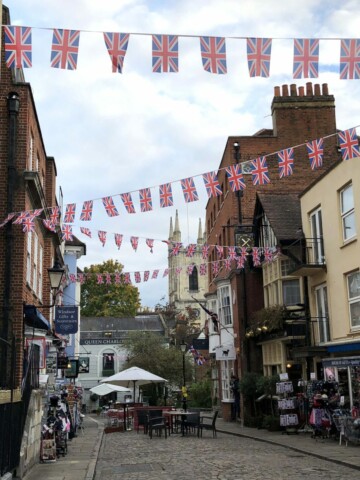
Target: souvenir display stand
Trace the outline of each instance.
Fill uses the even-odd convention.
[[[293,385],[291,381],[281,381],[276,384],[276,392],[279,397],[278,403],[278,407],[280,414],[280,426],[284,428],[283,433],[291,434],[292,433],[297,433],[298,425],[297,400],[293,393]]]

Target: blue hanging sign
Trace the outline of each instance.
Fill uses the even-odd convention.
[[[64,335],[76,333],[78,332],[78,306],[55,306],[55,329],[56,333]]]

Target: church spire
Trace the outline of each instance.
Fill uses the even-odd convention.
[[[198,235],[197,244],[202,244],[203,242],[202,226],[201,222],[201,218],[199,218],[199,222]]]
[[[175,222],[174,235],[174,241],[179,242],[181,242],[181,233],[179,225],[178,212],[178,210],[176,210]]]
[[[170,242],[173,238],[173,224],[172,217],[170,217],[170,223],[169,236],[169,240]]]

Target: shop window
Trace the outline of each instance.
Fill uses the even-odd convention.
[[[349,308],[350,316],[350,320],[351,328],[360,328],[360,272],[355,272],[347,275],[348,295]]]
[[[103,356],[103,367],[102,376],[110,376],[114,374],[115,372],[114,357],[114,353],[104,353]]]
[[[228,286],[218,288],[219,308],[220,322],[224,325],[228,325],[232,324],[232,314],[231,310],[230,291],[230,287]]]
[[[319,341],[320,343],[330,341],[328,306],[327,295],[327,285],[320,285],[315,289],[316,303],[317,313],[318,327]]]
[[[340,192],[340,204],[342,224],[343,238],[344,241],[348,240],[356,235],[355,220],[354,203],[353,190],[352,183],[346,187]]]
[[[234,362],[229,360],[225,360],[220,362],[221,364],[221,374],[222,396],[222,400],[224,401],[228,401],[232,399],[232,396],[230,388],[230,380],[234,370]]]
[[[189,291],[198,291],[198,271],[196,266],[194,266],[192,272],[190,276],[189,274]]]
[[[300,284],[298,279],[293,279],[291,280],[283,280],[282,282],[283,296],[283,304],[287,306],[296,305],[297,303],[301,303]]]

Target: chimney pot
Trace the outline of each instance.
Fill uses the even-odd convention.
[[[282,96],[289,96],[288,85],[287,86],[286,84],[282,86]]]
[[[299,88],[299,96],[303,97],[304,95],[304,88],[305,87],[301,86]]]
[[[328,86],[328,84],[326,83],[322,85],[323,96],[324,95],[329,95]]]
[[[306,96],[313,96],[312,82],[308,82],[307,84],[306,82]]]
[[[320,96],[321,94],[320,86],[319,84],[315,84],[314,87],[314,92],[315,96]]]
[[[279,86],[275,86],[274,89],[274,95],[275,97],[279,97],[281,96],[280,92],[280,88]]]
[[[297,89],[296,84],[291,84],[290,87],[291,96],[297,96]]]

